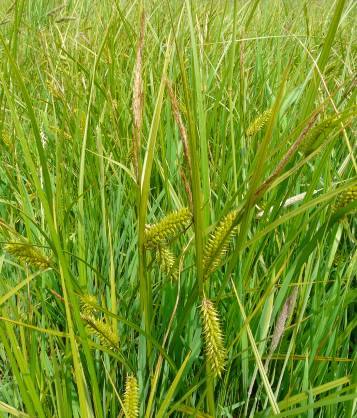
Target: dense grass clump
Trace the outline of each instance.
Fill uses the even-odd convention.
[[[206,417],[353,417],[356,413],[357,385],[356,292],[357,260],[356,231],[357,186],[356,139],[356,2],[352,0],[208,0],[111,1],[1,0],[0,13],[0,415],[6,417]]]

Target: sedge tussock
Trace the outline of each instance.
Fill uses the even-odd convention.
[[[270,108],[266,110],[255,119],[253,121],[247,129],[246,131],[246,135],[249,136],[253,136],[260,132],[265,126],[268,121],[271,117],[272,113],[272,108],[271,110]]]
[[[174,267],[176,260],[175,256],[169,248],[165,246],[158,246],[156,252],[156,259],[160,269],[164,274],[168,276],[173,278],[177,278],[177,271]]]
[[[125,389],[124,402],[125,414],[126,418],[137,418],[139,415],[139,390],[137,381],[136,376],[128,375],[126,379]]]
[[[227,354],[224,346],[223,335],[217,311],[212,301],[204,297],[201,308],[203,327],[205,350],[207,361],[214,376],[216,377],[220,377],[224,369]]]
[[[178,233],[183,231],[188,226],[191,221],[192,217],[190,210],[187,208],[183,208],[171,213],[166,216],[157,223],[146,226],[145,230],[144,243],[145,248],[156,248],[174,238]]]
[[[20,242],[22,243],[9,243],[4,245],[4,250],[8,253],[17,258],[20,262],[42,269],[50,268],[52,264],[50,259],[41,253],[37,248],[32,245],[28,243]]]
[[[337,197],[336,202],[333,208],[335,212],[339,209],[340,209],[357,200],[357,183],[344,191]]]
[[[203,269],[205,280],[218,268],[221,263],[224,256],[228,252],[229,245],[234,233],[234,229],[233,225],[237,215],[239,211],[235,210],[224,217],[220,222],[213,232],[212,232],[204,249],[203,264]]]
[[[82,313],[81,316],[82,320],[86,323],[88,332],[92,335],[98,338],[102,346],[113,350],[117,349],[119,345],[119,341],[118,337],[114,332],[109,324],[101,320],[96,319],[93,315]]]

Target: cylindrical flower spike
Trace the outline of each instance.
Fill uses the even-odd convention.
[[[28,264],[41,269],[51,268],[51,260],[41,253],[37,248],[30,244],[26,242],[20,242],[18,243],[9,243],[4,246],[4,250],[10,254],[16,257],[20,262]]]
[[[94,295],[90,295],[86,294],[80,297],[80,305],[81,313],[87,315],[92,315],[96,310],[97,309],[93,306],[97,304],[97,299]]]
[[[334,211],[335,211],[342,208],[346,206],[352,202],[357,200],[357,184],[356,184],[344,191],[339,195],[338,196],[336,202],[334,206]]]
[[[334,117],[335,118],[329,118],[323,121],[309,131],[309,132],[303,141],[301,145],[301,152],[306,156],[310,154],[318,148],[324,141],[327,137],[330,132],[338,123],[338,119]]]
[[[263,129],[266,124],[271,117],[272,113],[272,109],[267,109],[255,119],[247,129],[246,131],[246,135],[249,136],[253,136]]]
[[[174,266],[176,260],[174,255],[170,249],[168,247],[164,246],[159,246],[156,252],[156,256],[157,262],[161,271],[168,276],[172,277],[173,278],[177,278],[177,270]]]
[[[236,218],[238,212],[234,210],[221,220],[218,225],[212,233],[204,249],[203,265],[203,269],[205,280],[219,267],[223,257],[226,253],[228,249],[230,242],[234,232],[233,224]]]
[[[176,235],[187,227],[191,220],[192,216],[188,208],[183,208],[179,210],[171,213],[170,213],[157,223],[147,226],[145,230],[144,244],[146,248],[156,248],[161,245],[165,243],[171,239]]]
[[[126,379],[124,402],[125,414],[126,418],[137,418],[139,415],[139,392],[137,380],[134,376],[128,375]]]
[[[206,298],[204,298],[201,305],[204,337],[205,349],[207,361],[214,376],[216,377],[220,377],[224,369],[226,357],[226,352],[223,341],[223,335],[220,324],[219,317],[213,302]]]
[[[117,336],[114,332],[109,324],[101,320],[96,319],[93,315],[81,314],[81,318],[86,322],[88,331],[90,334],[94,335],[99,338],[100,344],[104,347],[114,350],[118,349],[119,344],[119,340]]]

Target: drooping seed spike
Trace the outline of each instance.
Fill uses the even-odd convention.
[[[333,207],[334,212],[335,212],[339,209],[341,209],[351,203],[357,200],[357,183],[344,191],[337,197],[335,205]]]
[[[98,304],[97,303],[97,299],[94,295],[90,295],[86,294],[80,297],[80,309],[82,314],[88,315],[92,315],[95,313],[96,309],[94,305]]]
[[[221,377],[222,372],[223,372],[227,355],[223,340],[223,334],[222,332],[218,314],[213,302],[206,298],[204,298],[201,305],[203,328],[204,339],[206,358],[214,377]]]
[[[176,235],[184,230],[188,226],[191,221],[192,217],[190,210],[187,208],[183,208],[179,210],[171,213],[166,216],[158,222],[154,224],[148,225],[145,230],[144,242],[144,246],[149,249],[157,248],[157,247],[166,243],[176,236]]]
[[[37,268],[41,269],[45,269],[50,268],[52,264],[51,260],[47,257],[38,249],[34,246],[27,242],[20,242],[16,243],[9,243],[4,245],[4,250],[10,254],[16,257],[20,262],[25,263]]]
[[[253,121],[247,129],[246,131],[246,135],[249,136],[253,136],[260,132],[264,127],[272,115],[272,109],[267,109],[255,119]]]
[[[92,335],[96,336],[99,340],[101,345],[109,349],[114,350],[118,349],[119,343],[119,339],[112,329],[110,325],[102,320],[98,320],[92,315],[85,314],[81,314],[82,320],[86,323],[88,332]]]
[[[218,268],[224,256],[227,252],[229,247],[230,242],[234,234],[234,222],[239,211],[235,210],[224,217],[219,223],[215,229],[211,234],[204,249],[203,263],[203,267],[204,277],[206,279]]]
[[[315,127],[311,129],[303,141],[300,148],[302,153],[307,156],[317,149],[327,138],[328,135],[331,131],[338,123],[339,119],[335,117],[331,117],[324,120]]]
[[[168,247],[164,246],[159,246],[156,251],[156,259],[160,269],[164,274],[175,279],[177,278],[178,273],[176,268],[174,268],[176,262],[176,258],[172,252]]]
[[[126,418],[137,418],[139,415],[139,390],[137,381],[136,376],[128,375],[126,379],[125,389],[124,402],[125,414]]]

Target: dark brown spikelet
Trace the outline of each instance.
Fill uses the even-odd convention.
[[[184,208],[177,211],[171,213],[166,216],[157,223],[146,226],[144,240],[144,246],[149,249],[153,249],[165,244],[172,239],[178,234],[186,229],[186,227],[191,223],[192,217],[190,210],[188,208]]]
[[[16,257],[19,261],[40,269],[46,269],[52,266],[51,260],[43,254],[39,249],[32,245],[28,243],[24,242],[20,242],[16,243],[9,243],[4,245],[4,250],[11,255]]]
[[[227,354],[224,345],[222,332],[218,314],[214,305],[213,302],[206,298],[204,298],[201,305],[204,339],[206,358],[214,377],[220,377],[224,369]]]
[[[132,376],[133,375],[128,375],[126,379],[125,390],[124,400],[125,416],[127,418],[137,418],[139,415],[139,390],[137,381],[136,377]]]
[[[262,130],[268,121],[271,117],[272,113],[272,109],[267,109],[255,119],[247,129],[246,131],[246,135],[249,136],[253,136],[255,135]]]
[[[203,263],[203,267],[204,277],[206,279],[218,268],[221,263],[224,256],[227,252],[232,238],[234,233],[234,229],[233,225],[237,215],[239,211],[235,210],[227,215],[220,221],[218,225],[213,232],[212,232],[204,249]]]
[[[344,191],[337,197],[335,205],[333,207],[334,212],[340,209],[357,200],[357,183]]]
[[[89,314],[82,313],[81,316],[82,320],[86,323],[88,332],[92,335],[97,337],[99,340],[101,345],[109,349],[114,350],[118,349],[119,344],[119,340],[117,336],[114,332],[109,324],[101,320],[96,319],[93,315]]]

